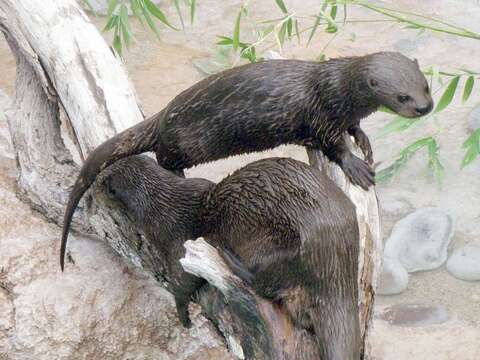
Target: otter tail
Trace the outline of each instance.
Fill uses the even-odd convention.
[[[64,270],[64,265],[66,245],[73,214],[79,202],[84,194],[95,180],[98,174],[107,167],[119,160],[128,156],[142,153],[153,150],[156,146],[157,141],[156,128],[158,116],[154,116],[118,134],[97,147],[88,157],[82,167],[79,175],[70,194],[64,217],[60,255],[60,263],[62,271]]]

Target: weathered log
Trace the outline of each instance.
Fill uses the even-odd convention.
[[[75,1],[71,0],[53,0],[46,2],[31,0],[0,0],[0,26],[17,60],[16,96],[7,117],[19,170],[18,188],[20,196],[48,218],[57,223],[61,223],[68,193],[78,172],[78,163],[107,138],[143,119],[143,115],[125,70]],[[291,348],[303,343],[308,346],[308,339],[291,336],[292,326],[278,308],[257,296],[246,286],[227,272],[214,253],[209,252],[203,260],[222,271],[216,275],[228,276],[229,287],[223,287],[213,278],[208,279],[220,287],[217,297],[213,288],[202,290],[198,296],[198,302],[207,316],[213,320],[224,335],[235,354],[250,358],[281,358],[278,351],[294,353]],[[143,267],[161,281],[164,273],[162,254],[158,254],[119,211],[91,200],[102,191],[94,188],[84,200],[73,227],[78,231],[96,234],[107,241],[115,250],[135,264]],[[367,193],[350,186],[342,176],[341,171],[331,164],[324,164],[328,172],[351,197],[357,207],[364,256],[360,258],[361,306],[360,317],[367,336],[372,306],[374,284],[379,264],[380,240],[375,195],[373,190]],[[238,316],[239,309],[246,309],[256,320],[246,323],[245,316]],[[225,298],[237,305],[225,306]],[[66,146],[70,140],[72,146]]]

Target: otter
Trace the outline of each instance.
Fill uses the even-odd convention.
[[[360,359],[360,345],[357,284],[359,245],[358,225],[354,205],[347,197],[326,175],[304,163],[289,158],[273,158],[256,161],[236,171],[216,185],[197,179],[186,179],[172,174],[160,167],[150,158],[134,156],[119,161],[106,170],[103,178],[111,197],[120,201],[153,244],[161,248],[172,267],[178,286],[174,292],[182,322],[189,324],[187,306],[191,297],[202,283],[200,279],[186,282],[178,261],[184,254],[183,242],[189,234],[200,236],[219,249],[234,273],[250,284],[257,294],[283,306],[296,326],[311,332],[315,339],[323,359]]]
[[[419,117],[431,111],[433,104],[427,81],[419,68],[418,63],[396,52],[381,52],[363,56],[339,58],[321,62],[290,60],[273,60],[240,66],[208,77],[179,94],[159,113],[109,139],[94,150],[84,164],[70,194],[64,217],[61,248],[61,266],[63,270],[65,248],[72,216],[81,198],[101,171],[121,158],[154,150],[159,164],[166,169],[182,173],[185,168],[233,155],[270,149],[283,144],[297,144],[321,150],[332,161],[340,166],[352,183],[365,189],[374,184],[374,172],[369,163],[373,162],[370,143],[367,136],[360,127],[360,120],[374,112],[381,104],[404,117]],[[353,137],[366,156],[366,162],[353,155],[346,145],[343,136],[346,131]]]
[[[164,257],[168,278],[175,301],[179,319],[183,326],[190,327],[191,323],[189,318],[188,309],[191,294],[206,281],[185,272],[178,260],[184,256],[185,252],[183,245],[185,241],[201,236],[201,216],[205,194],[214,186],[213,182],[199,178],[184,178],[162,168],[151,159],[145,156],[135,156],[120,160],[115,164],[104,171],[98,179],[98,183],[102,186],[108,199],[120,205],[137,226]]]

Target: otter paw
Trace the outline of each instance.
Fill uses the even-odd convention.
[[[375,184],[375,173],[373,169],[364,161],[355,156],[351,155],[345,160],[341,164],[341,168],[352,183],[353,184],[361,187],[362,189],[367,190],[371,186]]]
[[[356,128],[350,132],[353,135],[355,142],[362,152],[368,164],[371,165],[373,164],[373,152],[371,146],[371,144],[368,137],[363,131],[363,130],[359,128]]]

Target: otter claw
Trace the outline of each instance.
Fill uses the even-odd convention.
[[[347,160],[343,161],[341,165],[342,169],[351,182],[353,184],[359,186],[363,189],[367,191],[370,186],[375,185],[375,173],[369,165],[364,161],[355,156],[351,155]]]

